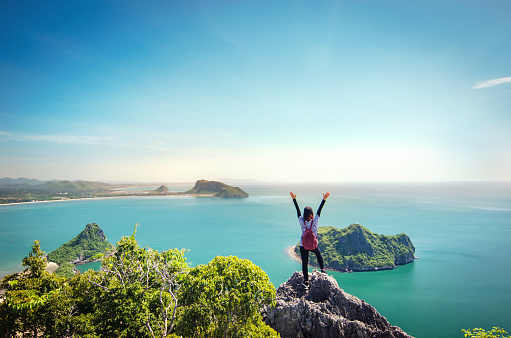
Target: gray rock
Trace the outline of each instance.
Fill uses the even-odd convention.
[[[272,308],[265,308],[265,323],[276,330],[283,338],[330,337],[342,337],[401,338],[414,338],[403,332],[399,327],[393,326],[370,305],[364,301],[343,291],[333,277],[322,274],[315,270],[309,275],[310,285],[310,290],[306,291],[302,284],[303,278],[302,272],[295,272],[288,281],[284,283],[278,288],[276,305]]]

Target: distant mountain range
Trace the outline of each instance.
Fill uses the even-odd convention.
[[[42,184],[48,182],[46,181],[42,181],[35,179],[20,178],[14,179],[7,177],[0,179],[0,186],[4,186],[25,185],[37,185]]]
[[[21,188],[25,190],[36,191],[42,191],[50,193],[87,191],[88,192],[104,192],[109,190],[113,187],[106,183],[99,182],[79,181],[73,182],[65,180],[63,181],[40,181],[36,179],[28,179],[24,178],[12,179],[7,177],[0,180],[0,188]]]

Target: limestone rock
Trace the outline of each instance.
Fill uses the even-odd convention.
[[[296,272],[284,283],[277,289],[277,301],[275,307],[265,309],[265,322],[279,333],[283,338],[334,337],[344,337],[399,338],[413,338],[397,327],[393,326],[370,305],[364,301],[343,291],[333,277],[322,274],[315,270],[309,275],[310,285],[310,290],[306,291],[302,284],[303,278],[302,272]]]

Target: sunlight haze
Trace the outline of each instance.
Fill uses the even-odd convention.
[[[192,182],[198,179],[230,178],[296,182],[391,181],[511,181],[511,1],[456,1],[275,1],[103,1],[3,2],[0,12],[0,177],[107,181]]]

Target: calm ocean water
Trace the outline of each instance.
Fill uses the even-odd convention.
[[[140,224],[136,237],[140,245],[162,250],[175,247],[188,249],[186,256],[191,265],[207,263],[217,255],[233,255],[251,260],[265,270],[276,287],[287,280],[295,270],[300,270],[300,264],[286,255],[286,248],[298,243],[300,233],[289,191],[297,192],[300,208],[311,205],[315,210],[319,205],[323,192],[330,191],[331,195],[323,210],[320,224],[343,228],[353,223],[359,223],[376,233],[390,235],[405,232],[414,243],[419,260],[391,271],[355,273],[330,273],[344,290],[370,303],[392,323],[415,337],[462,337],[460,330],[465,328],[501,326],[511,331],[511,183],[344,184],[330,184],[260,185],[240,186],[250,194],[249,199],[235,200],[187,197],[146,197],[85,200],[0,206],[0,277],[21,269],[21,259],[27,255],[34,240],[39,239],[43,250],[50,252],[82,231],[87,223],[96,222],[104,230],[110,242],[115,243],[124,235],[130,235],[136,223]]]

